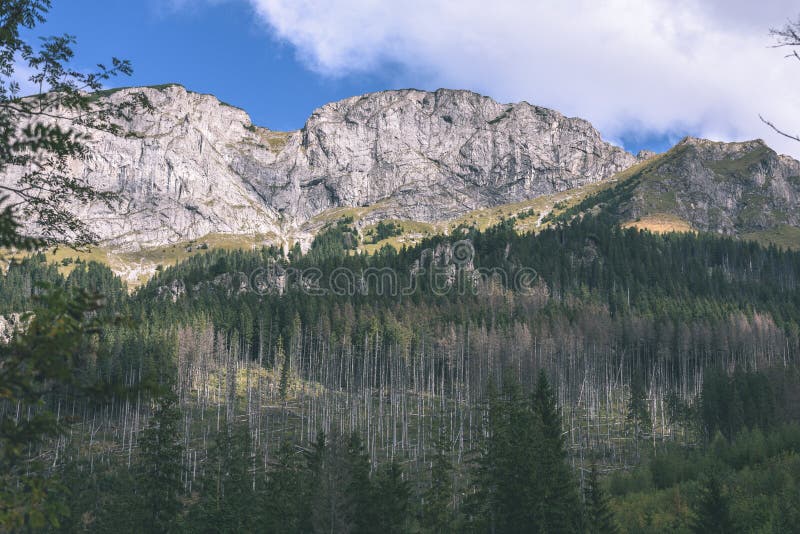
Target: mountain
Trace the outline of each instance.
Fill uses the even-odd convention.
[[[623,223],[653,229],[680,229],[716,233],[792,245],[800,242],[800,162],[786,156],[778,155],[761,140],[732,143],[725,143],[687,137],[666,153],[652,157],[618,176],[616,186],[590,196],[566,212],[566,216],[590,209],[604,209],[613,213]]]
[[[610,210],[621,223],[656,230],[690,230],[714,232],[794,246],[800,243],[800,162],[777,154],[762,142],[720,143],[688,137],[663,155],[643,151],[636,157],[606,142],[587,121],[525,103],[503,104],[469,91],[439,89],[434,92],[403,90],[378,92],[329,103],[314,111],[301,130],[283,133],[254,125],[245,111],[176,84],[152,87],[116,89],[98,93],[96,97],[118,102],[140,90],[153,105],[120,123],[120,134],[91,132],[87,159],[72,161],[71,172],[99,190],[113,191],[120,200],[110,207],[98,202],[73,208],[99,237],[104,261],[136,278],[181,257],[200,240],[210,246],[236,248],[253,243],[306,244],[328,222],[350,216],[361,233],[371,232],[378,221],[396,220],[402,234],[395,244],[446,231],[458,223],[485,225],[522,213],[537,215],[517,224],[522,230],[532,230],[592,208]],[[0,180],[14,182],[20,170],[11,168]]]
[[[72,162],[71,171],[98,189],[117,192],[120,201],[110,209],[99,203],[75,208],[109,249],[128,251],[189,241],[211,234],[258,235],[271,242],[306,240],[326,221],[325,213],[331,209],[357,208],[365,223],[390,218],[424,221],[444,221],[472,210],[546,195],[606,179],[636,162],[636,157],[604,141],[589,122],[525,103],[503,104],[472,92],[442,89],[434,92],[411,90],[387,91],[345,99],[316,109],[299,132],[278,132],[253,125],[247,113],[209,96],[195,93],[177,85],[107,91],[97,96],[119,102],[133,91],[143,91],[153,108],[136,114],[121,125],[121,135],[92,132],[88,159]],[[13,170],[1,179],[15,180]]]

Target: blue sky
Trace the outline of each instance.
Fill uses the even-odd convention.
[[[271,37],[267,29],[255,18],[251,7],[245,2],[208,3],[196,8],[175,8],[158,1],[90,0],[56,0],[46,23],[35,30],[38,35],[69,33],[77,37],[77,67],[87,69],[114,56],[131,60],[134,67],[134,76],[119,78],[109,85],[151,85],[172,82],[179,83],[194,91],[213,94],[224,101],[245,109],[256,123],[277,130],[299,129],[313,109],[330,101],[365,92],[389,88],[393,85],[383,73],[337,77],[318,75],[298,61],[292,46]]]
[[[757,119],[761,113],[789,128],[800,127],[800,104],[793,90],[800,85],[800,65],[791,65],[773,48],[767,31],[800,14],[793,0],[773,0],[765,5],[747,0],[590,0],[496,0],[488,11],[483,0],[407,0],[403,2],[372,0],[56,0],[46,23],[35,31],[39,34],[71,33],[78,37],[78,68],[86,69],[114,55],[132,60],[135,75],[117,85],[144,85],[176,82],[245,109],[256,124],[279,130],[298,129],[314,108],[333,100],[372,91],[405,87],[471,89],[505,102],[524,100],[590,120],[606,138],[634,152],[644,147],[661,152],[686,134],[728,141],[762,137],[777,150],[800,157],[800,148],[773,134]]]

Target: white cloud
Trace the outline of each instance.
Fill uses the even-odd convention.
[[[772,133],[757,117],[762,114],[789,130],[800,131],[800,63],[784,59],[782,51],[771,48],[768,30],[800,15],[796,1],[708,0],[455,0],[250,0],[255,10],[276,36],[292,44],[309,67],[325,75],[337,76],[399,66],[401,81],[415,86],[469,88],[506,101],[524,100],[591,120],[609,139],[633,133],[674,134],[689,132],[723,141],[763,137],[774,149],[800,157],[800,145]]]

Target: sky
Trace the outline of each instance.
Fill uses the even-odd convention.
[[[762,138],[777,151],[800,158],[800,144],[773,133],[759,118],[759,114],[792,133],[800,132],[800,61],[785,58],[787,49],[776,49],[768,31],[800,18],[800,6],[793,0],[467,0],[106,0],[55,0],[47,22],[34,30],[35,35],[74,34],[78,40],[75,67],[85,70],[114,56],[132,60],[134,76],[112,82],[110,86],[146,85],[175,82],[247,110],[255,124],[278,130],[299,129],[313,110],[327,102],[372,91],[411,87],[431,90],[442,87],[474,90],[503,102],[525,101],[590,120],[605,138],[634,152],[644,148],[662,152],[686,135],[729,141]]]

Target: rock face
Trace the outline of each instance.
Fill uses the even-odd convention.
[[[667,153],[650,159],[618,189],[625,194],[613,200],[616,208],[625,219],[631,220],[657,214],[667,214],[676,216],[691,224],[693,229],[732,235],[745,235],[785,226],[800,227],[800,162],[786,156],[778,155],[760,140],[735,143],[724,143],[692,138],[686,138]]]
[[[144,91],[155,110],[139,113],[122,126],[126,135],[92,134],[89,159],[71,163],[71,171],[99,189],[118,192],[120,200],[111,210],[98,203],[76,208],[81,217],[112,248],[127,250],[195,239],[211,233],[234,234],[261,234],[276,241],[294,238],[315,229],[314,217],[331,208],[363,207],[366,219],[398,218],[425,221],[446,220],[470,210],[554,193],[609,177],[638,161],[634,156],[604,141],[588,122],[524,103],[502,104],[468,91],[440,90],[433,92],[410,90],[379,92],[328,104],[315,111],[299,132],[277,132],[254,126],[245,112],[224,104],[212,96],[193,93],[177,85],[120,90],[102,98],[123,99],[131,90]],[[13,181],[16,175],[12,169],[0,180]]]
[[[328,104],[313,113],[302,130],[291,135],[275,163],[261,170],[260,176],[241,175],[259,191],[281,184],[284,188],[274,199],[275,208],[297,220],[306,220],[328,208],[344,206],[371,206],[381,203],[378,215],[429,221],[453,217],[468,210],[550,194],[605,178],[631,165],[636,159],[621,149],[605,143],[587,121],[567,118],[556,112],[524,103],[505,105],[468,91],[439,90],[433,93],[407,90],[375,93]]]
[[[210,233],[253,234],[271,234],[280,232],[277,213],[231,169],[231,163],[258,143],[259,136],[245,129],[249,122],[247,114],[240,110],[223,104],[213,97],[189,92],[178,86],[167,86],[161,89],[149,88],[121,90],[104,97],[116,102],[124,99],[134,90],[145,92],[154,110],[135,114],[122,125],[122,135],[89,131],[88,158],[70,162],[70,174],[85,180],[97,190],[116,192],[119,201],[110,208],[100,202],[74,206],[74,210],[100,238],[105,245],[117,250],[128,250],[194,239]],[[254,159],[268,163],[276,158],[269,150],[259,149]],[[11,181],[19,174],[19,169],[12,168],[0,180]]]
[[[23,319],[22,315],[18,313],[13,313],[6,316],[0,315],[0,344],[8,344],[15,333],[26,328],[26,323]]]

